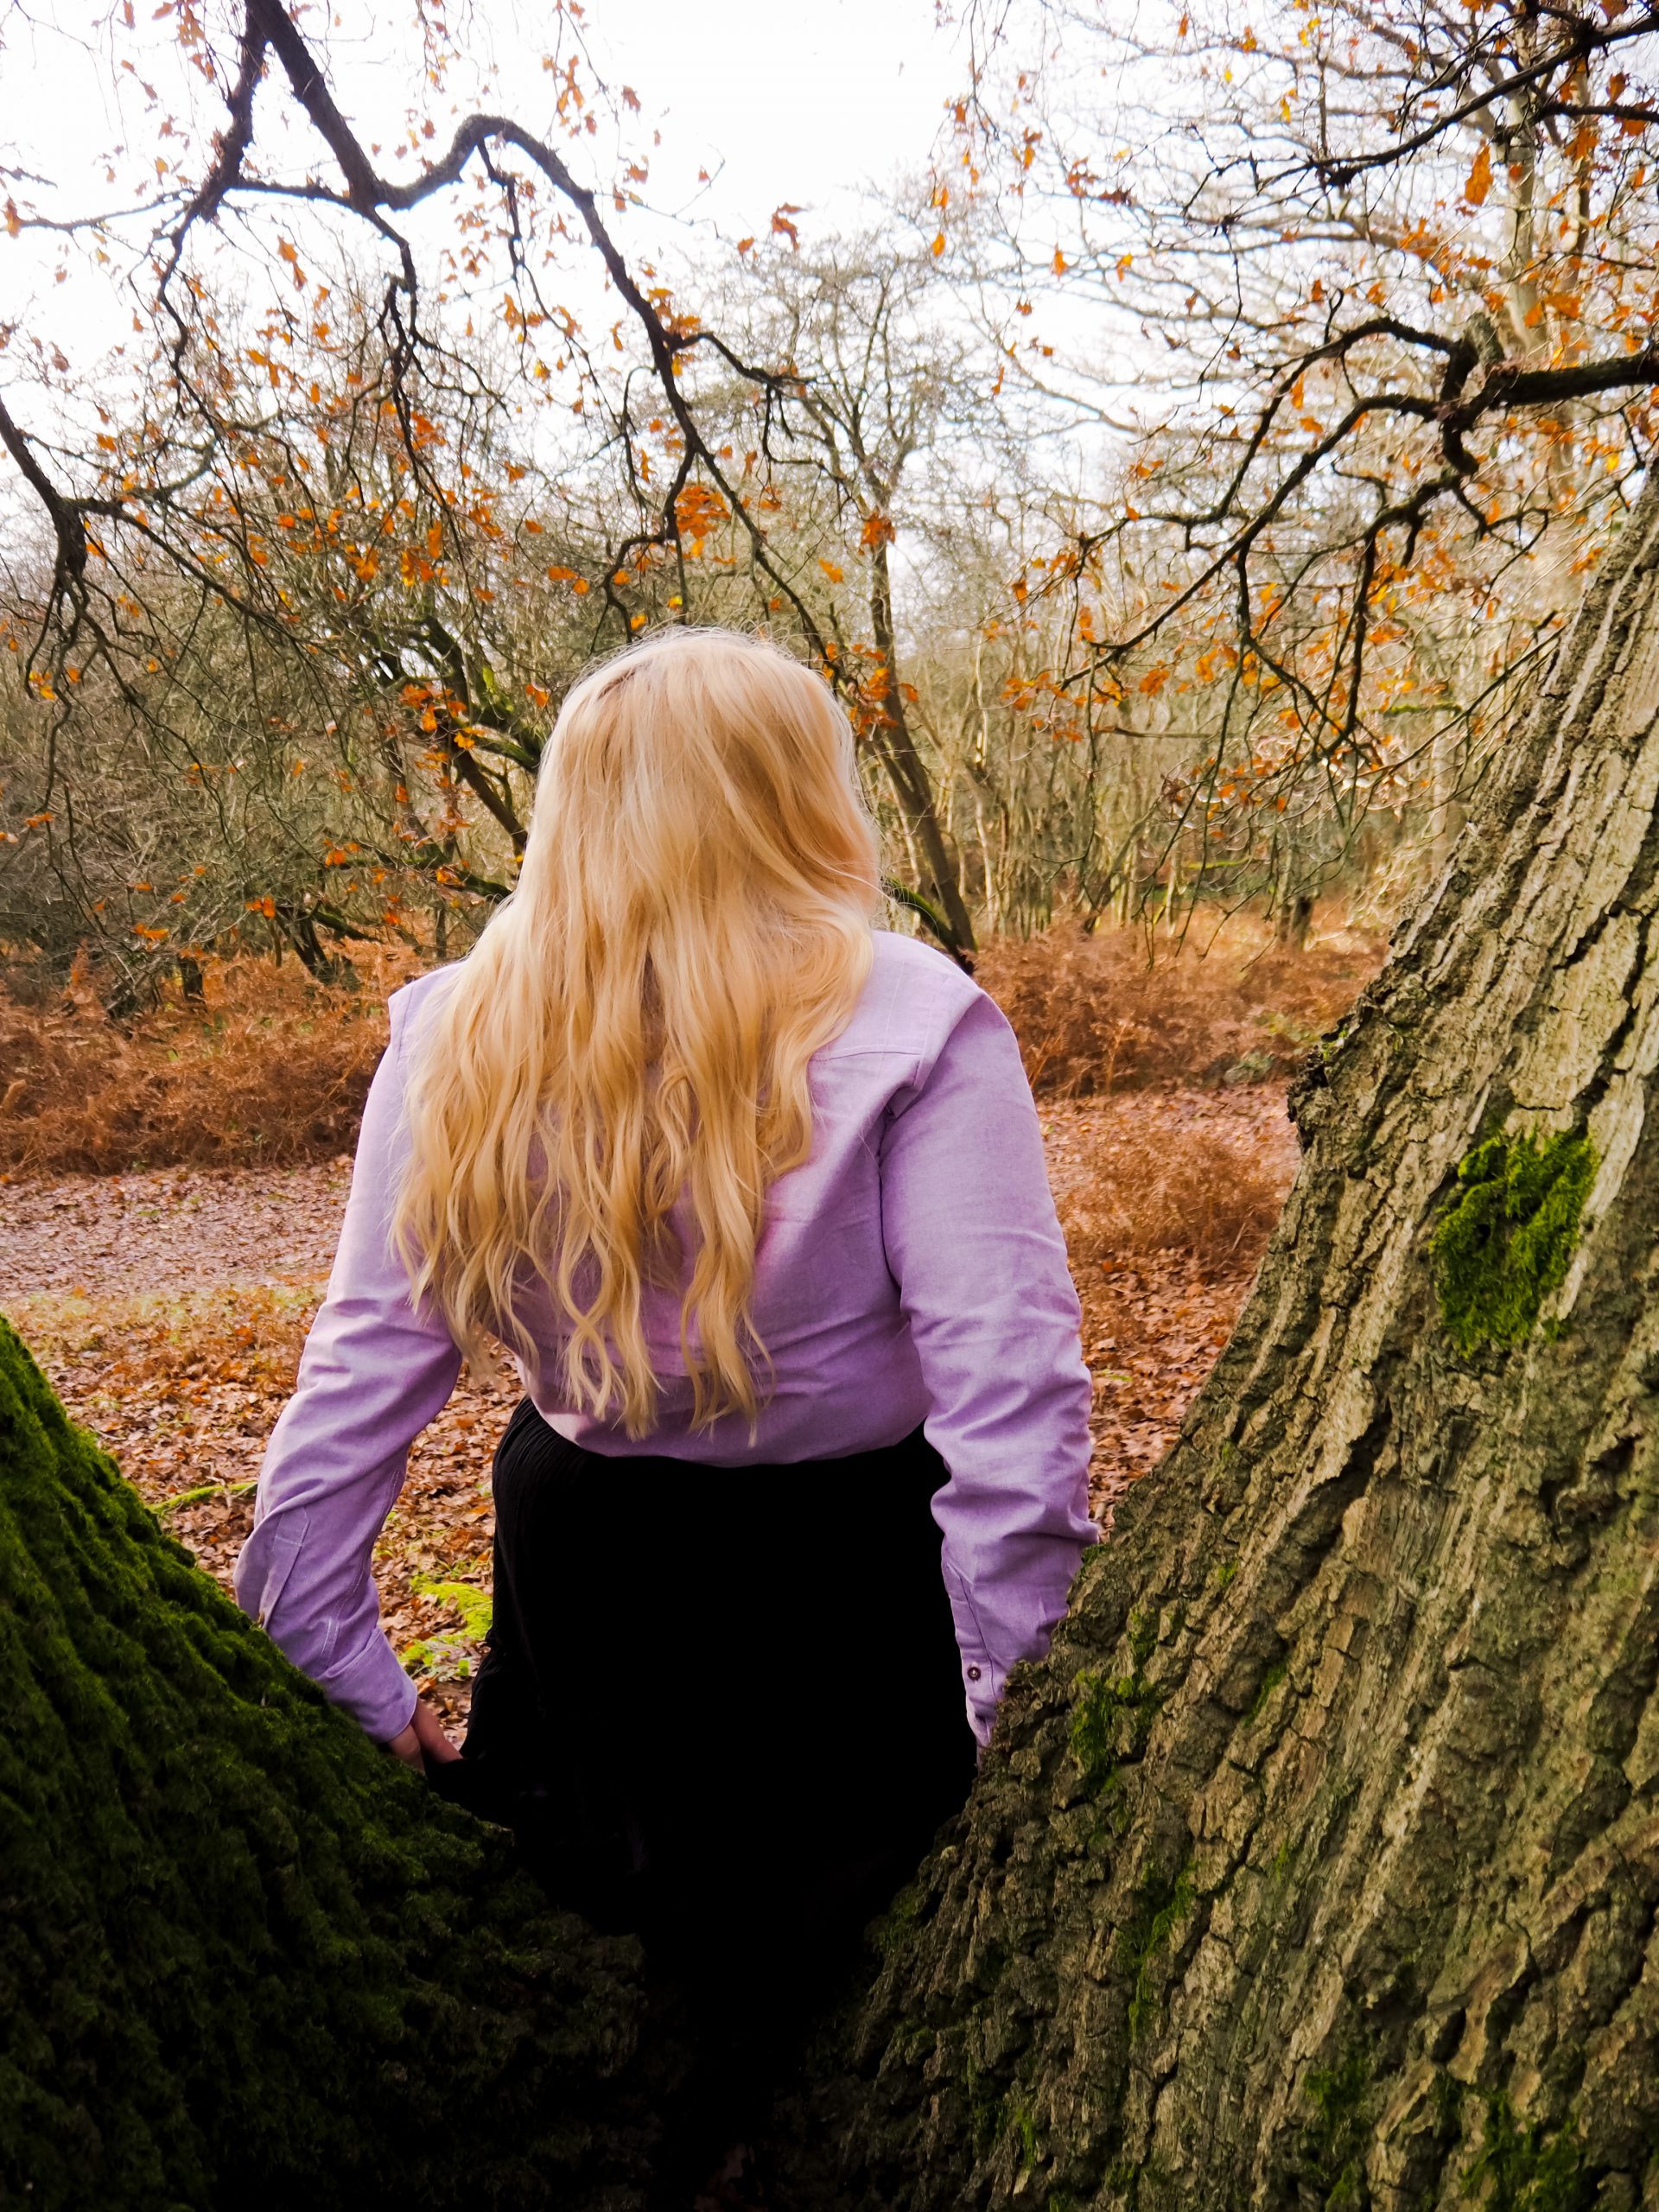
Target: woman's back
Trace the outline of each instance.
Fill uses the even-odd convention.
[[[766,2063],[814,1949],[827,1976],[966,1789],[972,1732],[986,1742],[1007,1670],[1043,1650],[1086,1543],[1090,1382],[1034,1108],[1010,1029],[992,1001],[940,954],[870,926],[880,878],[847,720],[817,677],[761,641],[708,632],[665,636],[597,670],[567,698],[548,745],[518,888],[467,960],[395,995],[389,1046],[371,1085],[334,1274],[266,1456],[237,1591],[295,1662],[397,1754],[518,1830],[525,1851],[562,1899],[643,1932],[649,1954],[696,1986],[715,2050],[750,2041]],[[527,1390],[495,1452],[494,1623],[459,1758],[381,1633],[371,1560],[416,1436],[491,1338],[517,1351]]]
[[[989,1409],[1009,1347],[1029,1351],[1020,1380],[1027,1393],[1048,1362],[1066,1410],[1052,1447],[1075,1452],[1077,1411],[1077,1320],[1033,1113],[1011,1032],[995,1006],[950,959],[911,938],[875,931],[871,974],[849,1020],[810,1059],[811,1157],[778,1179],[766,1192],[750,1307],[753,1332],[765,1351],[758,1421],[734,1410],[697,1428],[679,1332],[695,1230],[683,1195],[671,1211],[683,1255],[678,1280],[644,1286],[641,1317],[659,1388],[656,1426],[644,1437],[572,1407],[558,1388],[565,1325],[545,1288],[519,1297],[515,1311],[543,1355],[525,1384],[543,1415],[561,1434],[607,1454],[659,1454],[723,1465],[840,1456],[888,1445],[919,1425],[931,1406],[914,1328],[923,1323],[935,1360],[945,1356],[940,1338],[1000,1349],[981,1374],[951,1378],[957,1421],[976,1427]],[[442,969],[404,988],[392,1001],[396,1052],[418,1051],[422,1026],[455,971]],[[1048,1458],[1051,1442],[1031,1434],[1027,1399],[1025,1447]],[[403,1156],[395,1139],[384,1173],[395,1180]]]

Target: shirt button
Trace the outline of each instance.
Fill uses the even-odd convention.
[[[968,1680],[976,1681],[981,1679],[982,1670],[977,1665],[970,1665],[966,1671]]]

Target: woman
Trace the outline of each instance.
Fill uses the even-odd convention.
[[[1085,1544],[1090,1387],[1034,1112],[1011,1031],[992,1002],[944,956],[871,925],[880,899],[874,837],[857,789],[850,727],[821,681],[781,652],[751,637],[677,629],[623,652],[571,691],[546,747],[518,887],[467,957],[393,995],[390,1046],[371,1087],[335,1268],[264,1465],[238,1592],[291,1658],[378,1739],[454,1795],[511,1817],[556,1893],[611,1924],[634,1924],[675,1973],[754,2025],[814,1989],[961,1802],[1009,1667],[1044,1649]],[[493,1338],[515,1356],[526,1392],[496,1452],[495,1621],[460,1755],[379,1632],[370,1552],[402,1483],[408,1446]]]

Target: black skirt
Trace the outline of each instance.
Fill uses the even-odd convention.
[[[909,1878],[940,1824],[961,1808],[975,1757],[931,1501],[947,1473],[919,1430],[892,1447],[849,1458],[728,1469],[658,1457],[607,1458],[562,1440],[525,1400],[517,1409],[495,1454],[495,1609],[457,1784],[515,1826],[524,1853],[556,1897],[606,1926],[638,1929],[651,1958],[690,1985],[753,2017],[806,2013],[857,1955],[859,1932]]]

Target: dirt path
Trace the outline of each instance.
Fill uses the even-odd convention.
[[[305,1287],[327,1281],[349,1184],[351,1162],[345,1155],[325,1164],[270,1170],[169,1168],[118,1176],[78,1175],[54,1180],[10,1182],[0,1194],[0,1309],[13,1313],[48,1294],[86,1299],[178,1296],[190,1300],[226,1286]],[[1161,1140],[1173,1147],[1199,1133],[1223,1135],[1272,1162],[1287,1182],[1294,1165],[1295,1146],[1276,1088],[1138,1093],[1131,1110],[1157,1126]],[[1103,1125],[1126,1109],[1123,1099],[1045,1102],[1039,1110],[1057,1203],[1060,1205],[1095,1169]]]
[[[0,1308],[42,1292],[90,1296],[201,1293],[224,1284],[299,1285],[327,1280],[349,1184],[349,1160],[343,1159],[319,1166],[273,1170],[167,1169],[120,1176],[84,1176],[9,1185],[0,1196]]]
[[[328,1271],[350,1178],[346,1160],[283,1170],[175,1170],[9,1185],[0,1194],[0,1301],[75,1416],[96,1432],[128,1477],[207,1569],[226,1583],[251,1517],[253,1480]],[[1224,1268],[1173,1250],[1077,1264],[1085,1353],[1096,1378],[1094,1495],[1100,1510],[1160,1458],[1229,1332],[1255,1269],[1253,1249]],[[464,1709],[479,1630],[475,1597],[490,1585],[490,1457],[510,1406],[503,1389],[466,1374],[451,1403],[413,1448],[407,1485],[377,1552],[387,1632],[454,1718]],[[1063,1217],[1090,1186],[1126,1126],[1151,1158],[1215,1141],[1221,1173],[1230,1157],[1287,1186],[1296,1153],[1278,1090],[1264,1086],[1230,1091],[1179,1091],[1042,1106],[1052,1179]]]

